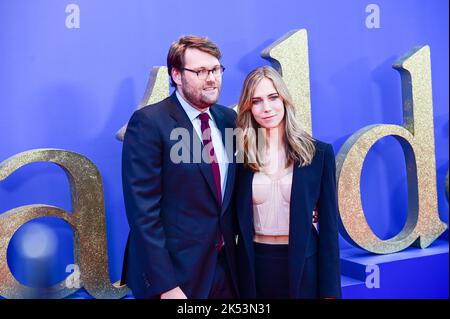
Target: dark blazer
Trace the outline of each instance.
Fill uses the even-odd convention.
[[[298,163],[294,163],[290,208],[289,245],[288,250],[289,280],[289,298],[319,298],[328,297],[341,298],[340,266],[338,234],[338,215],[336,195],[335,172],[335,160],[332,145],[316,141],[316,153],[311,164],[305,167],[299,167]],[[239,163],[236,181],[236,205],[238,221],[238,274],[240,295],[244,298],[256,298],[253,238],[254,233],[253,220],[252,185],[254,173]],[[319,234],[312,224],[312,212],[316,206],[319,214]]]
[[[122,280],[126,282],[136,298],[158,298],[159,294],[179,286],[189,298],[207,298],[213,281],[218,253],[215,247],[222,232],[225,242],[224,247],[233,278],[233,283],[237,289],[235,246],[232,196],[235,177],[235,168],[234,159],[230,160],[222,205],[219,205],[210,164],[193,162],[192,143],[203,146],[190,121],[174,93],[169,97],[158,103],[137,110],[130,119],[124,139],[122,157],[122,176],[125,205],[130,231],[125,254]],[[216,104],[209,109],[224,139],[226,128],[235,128],[236,113],[231,109]],[[190,147],[191,152],[184,151],[189,155],[190,163],[173,163],[170,156],[172,146],[178,143],[182,146]],[[181,136],[175,136],[176,140],[169,139],[173,128],[185,128],[190,135],[183,145]]]

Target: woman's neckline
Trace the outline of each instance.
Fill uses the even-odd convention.
[[[274,180],[280,179],[288,175],[293,172],[293,164],[290,165],[277,172],[271,173],[266,172],[262,170],[257,173],[259,173],[268,177]]]

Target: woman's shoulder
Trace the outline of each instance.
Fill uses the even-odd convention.
[[[314,144],[316,148],[317,151],[323,152],[325,153],[330,152],[334,154],[334,152],[332,144],[316,139],[314,139]]]

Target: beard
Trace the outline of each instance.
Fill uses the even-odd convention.
[[[196,88],[188,84],[187,82],[183,81],[183,84],[181,88],[183,95],[188,102],[195,107],[199,109],[205,109],[216,103],[217,103],[221,89],[221,85],[218,81],[216,84],[207,85],[206,83],[205,86],[200,88]]]

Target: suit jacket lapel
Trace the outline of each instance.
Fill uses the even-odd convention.
[[[225,132],[226,128],[233,128],[235,123],[227,123],[225,118],[222,112],[216,107],[213,106],[209,109],[221,134],[222,140],[225,150],[225,155],[227,156],[228,164],[227,176],[225,188],[221,191],[224,192],[222,204],[222,214],[225,212],[230,202],[231,197],[233,190],[234,183],[235,177],[235,173],[236,165],[235,167],[234,145],[226,145],[226,136]]]
[[[202,145],[202,142],[194,129],[192,124],[189,118],[183,109],[176,96],[174,92],[170,98],[172,103],[169,104],[169,112],[171,116],[176,122],[173,128],[183,128],[187,130],[191,138],[189,138],[189,144],[185,144],[189,149],[191,153],[190,161],[199,157],[197,153],[194,158],[194,149],[193,145]],[[200,163],[196,163],[199,167],[202,174],[206,180],[208,184],[213,195],[217,202],[218,198],[210,165],[201,160],[201,153],[200,156]],[[201,150],[204,148],[201,146]]]

